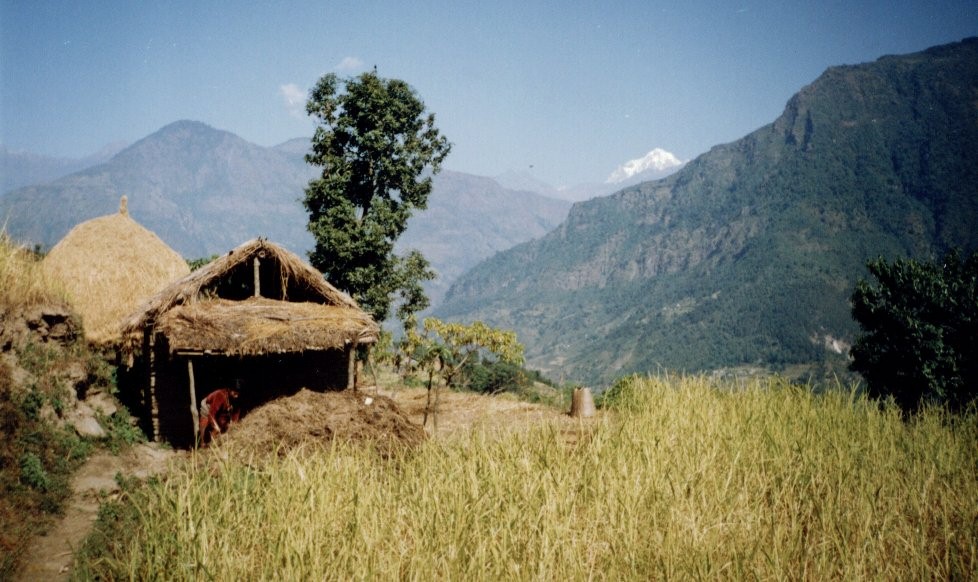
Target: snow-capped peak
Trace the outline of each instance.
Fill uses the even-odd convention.
[[[608,184],[622,182],[634,176],[647,171],[653,171],[662,172],[685,164],[671,153],[660,148],[655,148],[643,157],[631,160],[620,166],[610,175],[606,181]]]

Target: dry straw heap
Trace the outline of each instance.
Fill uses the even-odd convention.
[[[95,344],[110,344],[119,340],[120,334],[119,324],[122,318],[136,310],[139,305],[169,283],[190,272],[185,260],[152,232],[139,224],[128,215],[126,197],[122,196],[119,213],[92,219],[77,225],[51,250],[42,263],[45,273],[63,284],[74,307],[82,317],[86,339]]]

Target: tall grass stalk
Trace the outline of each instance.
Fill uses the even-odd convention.
[[[63,289],[44,273],[38,260],[27,250],[15,244],[1,227],[0,230],[0,310],[11,307],[23,307],[55,301],[66,302],[66,295]]]
[[[231,457],[215,471],[196,464],[134,492],[129,502],[134,518],[102,554],[83,557],[80,577],[194,580],[280,579],[543,580],[698,578],[905,579],[973,579],[978,573],[978,427],[975,416],[952,419],[930,410],[907,424],[893,407],[882,408],[844,387],[820,395],[770,379],[735,390],[699,377],[632,379],[622,386],[617,411],[570,445],[556,425],[500,436],[478,431],[457,440],[435,440],[413,453],[385,460],[367,450],[336,444],[330,451],[297,450],[268,463]]]

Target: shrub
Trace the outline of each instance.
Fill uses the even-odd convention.
[[[49,480],[47,472],[44,468],[41,460],[34,452],[27,452],[22,455],[19,462],[20,468],[20,479],[22,483],[31,488],[42,492],[47,491],[49,487]]]
[[[852,296],[852,314],[864,332],[853,345],[851,369],[862,374],[866,381],[869,393],[876,397],[892,396],[905,413],[913,412],[926,402],[946,404],[953,409],[961,409],[978,396],[978,254],[974,253],[964,261],[956,250],[937,263],[902,260],[889,263],[882,259],[870,262],[867,267],[878,282],[875,286],[865,281],[859,281]]]

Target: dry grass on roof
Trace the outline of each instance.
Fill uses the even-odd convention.
[[[359,309],[353,299],[327,282],[321,273],[303,261],[296,255],[277,245],[261,239],[252,239],[165,288],[143,305],[140,312],[132,314],[123,324],[123,335],[137,332],[149,322],[154,321],[164,313],[177,306],[207,298],[207,290],[228,273],[257,256],[263,261],[274,261],[278,264],[281,288],[296,290],[302,297],[285,297],[294,301],[308,301]]]
[[[375,342],[380,329],[367,314],[360,309],[311,303],[282,302],[263,298],[253,298],[243,301],[233,301],[220,299],[204,300],[184,304],[164,313],[156,323],[156,330],[167,337],[171,351],[202,352],[240,356],[340,349],[350,344]]]
[[[120,213],[93,219],[77,225],[51,250],[41,264],[45,272],[62,283],[72,304],[82,317],[86,338],[93,343],[108,343],[119,339],[121,319],[139,307],[143,302],[169,283],[190,272],[186,261],[153,233],[125,214]]]

